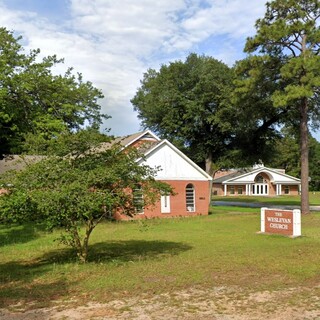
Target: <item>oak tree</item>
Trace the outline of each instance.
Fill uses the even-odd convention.
[[[187,153],[196,163],[205,163],[206,171],[212,173],[213,164],[223,157],[230,141],[231,136],[230,132],[231,128],[223,111],[227,105],[232,87],[233,70],[223,63],[209,56],[199,56],[193,53],[183,61],[175,61],[161,67],[159,71],[150,69],[145,73],[140,87],[131,101],[143,126],[156,132],[164,138],[168,138]]]

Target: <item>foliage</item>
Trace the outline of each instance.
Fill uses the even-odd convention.
[[[309,174],[311,179],[310,182],[310,190],[315,191],[320,191],[320,173],[319,169],[320,165],[320,143],[315,139],[311,137],[310,139],[309,137]]]
[[[237,62],[235,66],[235,71],[236,77],[234,82],[235,86],[232,97],[234,108],[232,115],[235,129],[235,143],[240,151],[240,158],[247,159],[247,163],[252,164],[261,160],[266,163],[272,159],[275,151],[275,147],[281,140],[281,135],[279,132],[279,123],[289,123],[289,115],[291,111],[290,106],[275,108],[272,99],[272,94],[284,86],[278,71],[282,65],[282,61],[278,57],[264,56],[250,56],[245,59]]]
[[[270,68],[270,74],[277,87],[271,91],[271,100],[274,107],[290,111],[289,115],[292,122],[296,122],[299,118],[300,129],[301,177],[302,195],[301,208],[303,213],[307,213],[309,209],[308,192],[308,121],[313,120],[314,125],[319,125],[319,104],[320,72],[319,68],[320,62],[320,29],[319,25],[320,5],[318,0],[275,0],[266,4],[266,12],[264,18],[257,20],[256,25],[257,32],[255,36],[247,39],[245,51],[249,53],[257,52],[262,58],[257,59],[276,61],[275,68]],[[255,78],[256,74],[255,69],[251,69],[250,78]],[[254,56],[248,59],[256,59]]]
[[[275,147],[273,159],[268,164],[268,166],[276,168],[280,168],[285,169],[286,174],[288,174],[298,178],[300,177],[300,172],[299,149],[299,139],[294,131],[290,130],[284,128],[281,133],[282,135],[280,139],[276,142]]]
[[[191,158],[198,163],[203,163],[207,161],[207,172],[210,171],[213,157],[215,162],[224,155],[231,138],[231,128],[223,110],[228,106],[228,100],[232,86],[232,79],[233,73],[231,69],[220,61],[207,56],[198,56],[193,53],[188,56],[185,61],[177,61],[161,66],[160,70],[149,69],[144,75],[141,86],[131,101],[144,127],[151,129],[163,137],[168,138],[178,146],[186,151]]]
[[[0,156],[7,153],[20,153],[22,148],[22,143],[25,139],[25,135],[31,136],[35,139],[45,141],[57,136],[61,131],[78,129],[85,124],[96,126],[100,124],[104,116],[100,114],[100,107],[97,102],[103,96],[100,90],[96,89],[91,82],[84,82],[80,73],[74,75],[72,68],[67,69],[64,75],[55,75],[53,70],[64,61],[54,56],[45,57],[41,60],[39,56],[40,50],[33,50],[28,54],[24,53],[20,37],[15,38],[13,33],[0,27]]]
[[[268,163],[268,167],[280,168],[285,169],[287,174],[297,177],[300,177],[300,165],[299,156],[300,152],[299,143],[299,138],[295,130],[283,129],[281,138],[276,142],[275,147],[273,159]],[[310,180],[309,184],[312,191],[320,191],[319,161],[320,157],[320,143],[316,139],[309,135],[309,172]]]
[[[62,154],[48,155],[40,161],[30,165],[20,172],[10,174],[4,182],[10,190],[10,194],[1,197],[1,217],[3,222],[30,221],[44,221],[49,229],[63,228],[64,232],[60,238],[62,242],[76,249],[79,259],[84,262],[87,260],[89,238],[94,228],[104,219],[111,219],[116,211],[132,216],[135,214],[134,200],[132,191],[138,185],[142,186],[144,205],[152,205],[159,199],[161,191],[170,192],[169,186],[154,179],[157,169],[148,167],[138,160],[142,156],[135,150],[122,151],[120,144],[113,144],[107,141],[101,146],[101,134],[85,130],[76,133],[69,133],[57,140],[58,150],[62,150]],[[80,230],[84,224],[85,232]]]

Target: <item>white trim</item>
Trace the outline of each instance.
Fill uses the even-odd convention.
[[[257,196],[264,196],[269,195],[269,185],[266,183],[256,183],[251,185],[252,191],[252,195]]]
[[[262,207],[261,210],[261,226],[260,230],[261,228],[260,232],[264,233],[265,231],[265,210],[267,209],[266,207]]]
[[[301,236],[301,211],[298,209],[294,209],[293,212],[293,237],[297,237]]]
[[[272,173],[278,175],[289,178],[290,179],[294,181],[288,182],[279,180],[275,181],[272,181],[273,184],[277,183],[290,184],[295,184],[298,182],[299,184],[301,180],[297,178],[291,176],[272,169],[265,167],[261,167],[257,169],[238,176],[224,181],[222,184],[226,184],[233,183],[233,184],[238,183],[242,183],[236,181],[246,176],[252,175],[254,174],[256,175],[262,172],[268,173]],[[254,182],[254,180],[250,181],[247,182]]]
[[[194,187],[193,183],[188,183],[185,187],[185,192],[186,208],[187,212],[196,212],[196,194],[195,185]],[[192,210],[187,209],[189,208],[188,206],[188,201],[187,188],[190,184],[192,187],[192,197],[193,195],[192,203],[192,207],[190,207],[190,209],[192,208]]]
[[[206,180],[211,181],[213,180],[211,176],[208,174],[196,164],[189,158],[171,143],[168,140],[164,139],[158,144],[149,150],[144,154],[145,158],[148,158],[149,155],[154,152],[163,145],[167,145],[169,147],[174,151],[202,175],[203,175]],[[138,162],[145,161],[143,160],[145,159],[142,158],[138,159]],[[175,176],[175,180],[183,180],[176,177]],[[203,180],[200,178],[196,179],[191,179],[194,180]],[[158,176],[157,178],[158,180],[162,177]],[[166,177],[167,181],[168,180],[170,178]]]
[[[155,180],[161,180],[184,181],[209,181],[208,179],[204,179],[200,177],[191,177],[193,178],[174,176],[175,177],[165,176],[160,176],[158,173],[157,176],[156,175]],[[161,171],[160,172],[161,174]]]
[[[160,198],[161,206],[161,213],[167,214],[165,213],[171,213],[170,200],[170,195],[161,195],[161,200]]]

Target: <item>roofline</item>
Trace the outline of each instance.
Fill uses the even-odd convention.
[[[259,167],[261,168],[257,168],[257,169],[246,173],[238,176],[234,178],[229,179],[223,182],[222,183],[222,184],[226,184],[232,182],[232,180],[241,178],[247,175],[249,175],[253,173],[257,173],[265,170],[267,171],[270,171],[275,174],[279,174],[279,175],[287,177],[296,181],[297,182],[301,183],[301,179],[293,177],[284,173],[282,173],[278,171],[271,169],[267,167]]]
[[[168,145],[171,148],[176,152],[186,161],[198,171],[203,175],[205,176],[207,180],[211,181],[214,179],[201,168],[188,157],[176,147],[171,143],[167,140],[165,139],[160,142],[160,143],[156,145],[145,153],[144,156],[147,157],[150,153],[154,151],[158,148],[164,144]],[[141,158],[137,161],[141,161],[143,159]]]
[[[160,141],[162,140],[151,131],[150,130],[146,130],[146,131],[141,132],[141,134],[131,141],[124,146],[124,148],[128,147],[129,146],[134,143],[134,142],[138,140],[143,136],[148,133],[149,134],[153,137],[158,141]]]

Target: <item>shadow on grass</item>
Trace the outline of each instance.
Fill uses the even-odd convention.
[[[178,254],[191,249],[192,246],[182,243],[163,241],[126,240],[128,241],[117,241],[96,243],[89,246],[88,262],[96,263],[97,262],[111,263],[116,262],[124,263],[130,261],[137,261],[153,259],[158,259]],[[43,256],[43,259],[52,263],[64,263],[76,261],[76,254],[74,250],[68,249],[51,252]]]
[[[8,307],[17,303],[26,303],[31,302],[39,304],[49,305],[52,300],[57,299],[66,295],[69,284],[63,279],[56,280],[56,278],[50,278],[50,276],[46,277],[49,280],[42,280],[41,277],[47,273],[52,272],[52,266],[42,261],[40,262],[37,261],[30,263],[20,261],[16,262],[11,262],[0,264],[0,308]],[[60,274],[58,278],[62,278]]]
[[[30,224],[24,223],[26,224],[18,225],[0,225],[0,247],[8,245],[26,243],[39,237],[39,235],[38,231],[43,231],[44,227],[40,225]]]
[[[19,261],[0,264],[0,308],[19,302],[26,302],[31,301],[37,304],[50,305],[51,301],[68,296],[68,291],[70,286],[73,282],[71,281],[74,270],[73,265],[78,263],[75,251],[70,249],[61,249],[52,251],[41,256],[37,260],[29,261]],[[174,242],[160,241],[127,240],[129,241],[120,241],[97,243],[89,246],[89,263],[106,263],[104,264],[125,263],[131,261],[140,261],[152,259],[160,259],[181,253],[192,248],[192,247],[186,244]],[[79,271],[84,273],[89,272],[86,266],[82,267],[79,263]],[[90,272],[94,272],[94,266],[91,267]],[[63,270],[59,265],[66,265]],[[70,269],[66,264],[71,264]]]

